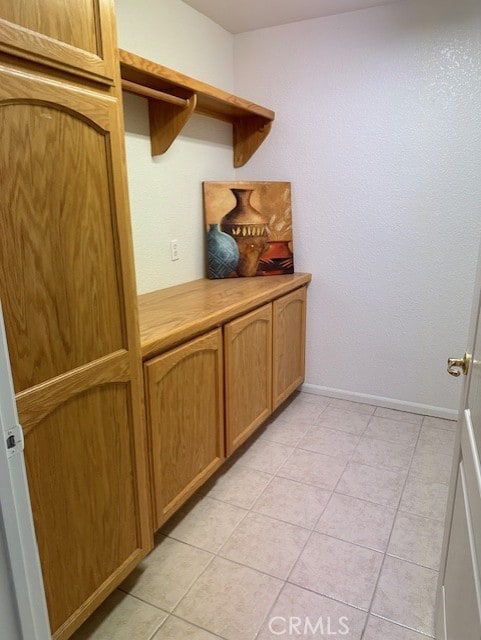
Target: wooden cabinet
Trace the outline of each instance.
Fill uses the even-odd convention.
[[[270,414],[272,410],[271,392],[272,388],[272,305],[268,304],[226,324],[224,328],[226,369],[225,376],[226,411],[226,452],[229,456]]]
[[[305,333],[306,299],[306,287],[302,287],[278,299],[273,302],[273,363],[272,408],[276,409],[304,380],[305,363]]]
[[[148,422],[150,426],[151,456],[154,508],[154,525],[157,530],[168,518],[220,465],[224,458],[223,373],[222,331],[217,329],[149,361],[145,365]]]
[[[114,98],[49,78],[43,73],[23,71],[5,62],[0,65],[0,171],[2,186],[0,193],[0,290],[20,421],[24,429],[27,472],[53,638],[67,638],[132,569],[150,547],[144,429],[141,420],[141,372],[130,237],[123,178],[122,145],[118,123],[118,104]]]
[[[55,1],[37,0],[5,0],[0,5],[0,50],[4,52],[98,81],[112,84],[114,77],[115,56],[113,6],[112,0],[59,0]]]
[[[304,379],[305,359],[305,321],[306,287],[302,287],[224,326],[226,371],[225,378],[226,410],[226,452],[228,456],[286,399],[300,386]]]
[[[225,455],[229,456],[266,420],[273,410],[301,384],[304,378],[304,354],[306,287],[311,278],[309,273],[277,276],[220,280],[199,280],[139,296],[139,316],[146,385],[147,427],[150,434],[154,514],[154,529],[159,528],[220,465],[224,456],[223,442],[225,438]],[[222,409],[225,405],[225,437]],[[222,349],[224,356],[224,373],[222,369]]]

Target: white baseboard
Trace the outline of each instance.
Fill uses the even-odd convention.
[[[315,395],[319,395],[342,399],[366,404],[370,404],[386,408],[443,418],[447,419],[456,420],[458,416],[458,410],[415,403],[388,398],[337,389],[305,383],[300,387],[301,391]]]

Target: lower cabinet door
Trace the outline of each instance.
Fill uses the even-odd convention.
[[[270,415],[272,407],[271,397],[272,389],[272,305],[268,304],[225,325],[224,330],[225,352],[226,452],[228,456]]]
[[[222,329],[216,329],[145,363],[148,423],[151,441],[151,465],[153,485],[154,527],[158,529],[221,464],[224,458],[223,381]]]
[[[273,409],[275,409],[304,381],[305,369],[305,337],[306,287],[302,287],[278,299],[273,302]]]

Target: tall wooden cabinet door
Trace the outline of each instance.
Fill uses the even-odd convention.
[[[0,50],[18,56],[99,81],[112,84],[114,77],[115,34],[113,0],[1,0],[0,5]]]
[[[178,508],[221,464],[224,458],[224,446],[222,332],[217,329],[147,362],[145,368],[148,403],[147,411],[151,442],[154,496],[155,527],[159,528]]]
[[[19,415],[24,430],[26,465],[53,638],[66,638],[135,566],[150,546],[144,434],[141,419],[141,366],[136,315],[130,235],[122,172],[116,100],[0,65],[0,176],[0,289]]]
[[[273,302],[273,409],[277,408],[304,380],[305,370],[305,327],[306,305],[306,287],[303,287]]]
[[[272,370],[272,305],[268,304],[225,325],[225,361],[226,365],[225,380],[226,415],[226,450],[228,456],[271,414]]]

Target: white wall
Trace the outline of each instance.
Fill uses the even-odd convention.
[[[204,232],[201,183],[205,180],[234,180],[232,157],[232,129],[230,125],[201,116],[195,115],[166,154],[152,158],[150,148],[147,100],[124,93],[127,162],[138,292],[143,293],[205,276]],[[211,21],[179,0],[115,0],[119,47],[191,76],[230,91],[233,84],[233,36]],[[171,262],[170,245],[171,239],[178,239],[180,260]]]
[[[312,390],[328,391],[343,397],[363,396],[390,406],[425,411],[427,406],[456,410],[461,382],[445,374],[446,357],[464,354],[476,256],[481,232],[481,86],[481,2],[460,0],[409,0],[395,4],[236,35],[234,52],[236,92],[277,111],[272,133],[250,162],[236,173],[238,179],[292,180],[296,270],[311,271],[314,279],[309,289],[307,381]]]

